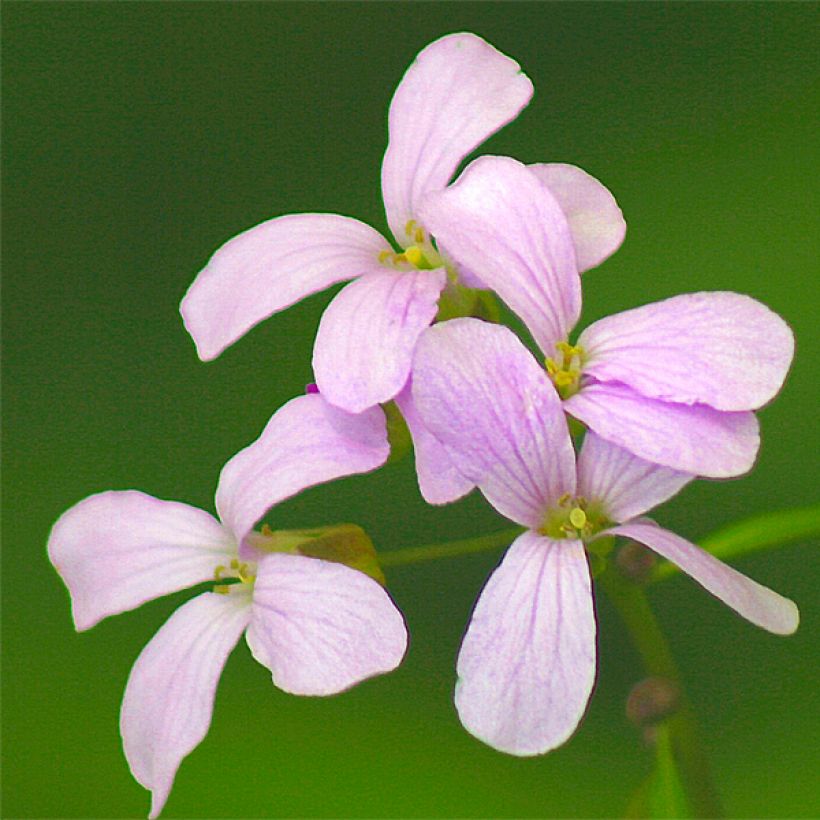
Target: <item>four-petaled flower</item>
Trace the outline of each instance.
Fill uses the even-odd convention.
[[[706,477],[725,478],[742,474],[752,467],[759,447],[759,430],[754,411],[773,398],[782,385],[792,359],[794,343],[790,328],[775,313],[750,297],[726,291],[685,294],[607,317],[587,327],[573,346],[567,339],[581,312],[581,287],[575,248],[564,213],[558,202],[524,165],[505,157],[481,157],[469,165],[458,180],[445,190],[427,196],[420,209],[420,217],[457,262],[470,268],[519,315],[544,353],[550,377],[564,399],[564,409],[602,437],[651,462]]]
[[[645,461],[589,430],[577,461],[559,396],[539,365],[508,328],[464,317],[427,329],[418,346],[414,368],[414,399],[424,424],[439,440],[460,472],[477,485],[490,503],[502,514],[529,529],[514,542],[480,594],[459,654],[456,704],[462,722],[471,733],[495,748],[517,755],[543,754],[571,736],[585,710],[595,677],[595,622],[589,570],[583,543],[606,536],[624,536],[642,543],[669,560],[748,620],[776,634],[790,634],[798,625],[796,605],[746,577],[684,539],[639,516],[674,495],[694,476]]]
[[[210,580],[216,585],[179,608],[142,651],[131,672],[123,698],[120,724],[125,754],[134,777],[152,792],[151,818],[157,816],[165,804],[180,762],[204,738],[210,723],[216,687],[225,661],[244,631],[254,658],[271,670],[274,684],[288,693],[325,696],[347,689],[365,678],[395,669],[406,651],[405,622],[386,592],[374,579],[343,564],[267,550],[266,538],[251,529],[269,507],[311,486],[343,476],[370,471],[384,464],[389,452],[380,407],[355,416],[331,406],[316,394],[291,400],[274,414],[259,439],[233,457],[221,470],[215,505],[222,523],[206,512],[181,503],[160,500],[135,490],[102,492],[77,503],[56,522],[49,538],[48,555],[69,589],[76,628],[83,631],[107,616],[130,610],[151,599]]]
[[[388,119],[389,140],[382,167],[382,190],[388,225],[402,252],[396,254],[379,232],[355,219],[333,214],[292,214],[269,220],[235,237],[218,250],[193,283],[181,303],[181,314],[203,360],[212,359],[263,319],[334,283],[355,279],[336,296],[322,316],[314,346],[313,361],[316,383],[326,400],[353,413],[397,397],[407,382],[417,338],[436,316],[441,292],[446,288],[485,287],[468,267],[454,268],[443,245],[434,245],[419,208],[426,195],[445,188],[462,159],[519,113],[532,96],[532,85],[517,63],[474,34],[462,33],[443,37],[426,47],[407,71],[393,96]],[[594,267],[617,249],[626,227],[617,204],[607,189],[579,168],[564,164],[530,165],[534,183],[548,186],[567,214],[581,267]],[[427,501],[440,504],[456,499],[471,487],[451,469],[441,470],[442,454],[416,421],[408,389],[396,398],[410,426],[415,445],[420,488]]]

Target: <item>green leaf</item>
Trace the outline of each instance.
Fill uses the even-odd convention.
[[[730,560],[753,552],[780,547],[795,541],[820,536],[820,504],[807,507],[785,510],[759,515],[742,521],[733,523],[700,540],[699,545],[705,550],[721,560]],[[669,561],[658,565],[650,580],[655,581],[663,580],[676,574],[680,570]]]

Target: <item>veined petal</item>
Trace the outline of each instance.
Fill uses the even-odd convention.
[[[151,818],[157,817],[165,804],[180,763],[204,738],[210,725],[216,688],[226,660],[247,625],[250,615],[250,594],[242,590],[226,595],[207,592],[191,600],[176,611],[145,647],[131,670],[121,707],[120,728],[126,757],[135,780],[152,792]]]
[[[389,141],[382,168],[382,188],[388,222],[397,241],[404,248],[409,244],[405,230],[408,220],[417,219],[417,203],[426,193],[444,188],[463,159],[492,134],[516,117],[532,96],[532,84],[514,60],[502,54],[481,38],[469,33],[459,33],[440,38],[421,51],[402,79],[391,102],[388,121]]]
[[[48,543],[49,558],[69,589],[75,626],[81,631],[89,628],[105,617],[132,609],[150,600],[213,579],[216,566],[230,561],[238,549],[232,536],[208,513],[182,503],[160,500],[137,490],[105,492],[88,497],[65,512],[53,526]]]
[[[212,360],[260,321],[312,294],[339,282],[351,279],[380,267],[377,255],[390,246],[377,231],[355,219],[338,215],[309,213],[288,215],[269,220],[234,237],[217,251],[191,285],[181,303],[180,309],[185,326],[195,343],[201,360]]]
[[[302,556],[275,553],[264,556],[260,562],[254,589],[251,622],[246,639],[256,660],[271,670],[275,685],[287,692],[304,695],[330,695],[344,690],[369,677],[390,671],[398,666],[406,652],[407,636],[403,618],[382,586],[365,574],[344,565]]]
[[[424,333],[417,348],[413,374],[413,398],[423,423],[445,447],[457,469],[480,488],[492,505],[502,514],[523,525],[538,528],[546,512],[562,494],[575,492],[575,457],[559,397],[544,372],[512,332],[505,327],[467,318],[437,324]]]
[[[391,399],[402,389],[409,375],[414,349],[419,336],[435,317],[439,295],[446,282],[445,270],[397,272],[383,269],[364,276],[344,288],[327,308],[321,319],[314,346],[313,365],[317,384],[328,401],[351,412],[358,412]]]
[[[675,564],[713,595],[754,624],[776,634],[786,635],[795,632],[799,623],[799,612],[794,602],[757,583],[720,561],[710,554],[677,535],[662,528],[651,520],[643,519],[626,523],[606,531],[604,535],[617,535],[633,539],[645,545]]]
[[[405,420],[413,440],[416,470],[419,488],[422,496],[427,503],[440,505],[450,503],[464,496],[474,488],[474,483],[460,474],[446,450],[427,429],[420,417],[413,401],[411,388],[412,376],[401,392],[394,399]]]
[[[319,394],[308,394],[292,399],[274,414],[257,440],[231,458],[222,469],[216,496],[216,506],[222,520],[240,543],[256,522],[271,506],[312,486],[345,476],[372,471],[382,465],[389,455],[385,417],[381,408],[376,407],[357,415],[347,413],[331,405]]]
[[[583,272],[599,265],[619,248],[623,241],[626,231],[626,224],[622,212],[610,191],[596,179],[578,167],[562,163],[541,163],[527,166],[548,189],[558,202],[568,221],[575,249],[579,272]]]
[[[771,400],[782,386],[793,356],[794,342],[791,330],[781,318],[764,305],[747,296],[729,292],[702,292],[681,295],[607,317],[585,328],[578,341],[588,355],[584,371],[600,381],[622,381],[644,395],[666,401],[688,404],[700,403],[725,411],[754,410]]]
[[[602,438],[590,430],[586,434],[578,459],[578,494],[591,502],[601,504],[608,520],[620,522],[626,521],[659,505],[676,494],[688,483],[693,480],[695,476],[645,461],[619,446]]]
[[[595,678],[596,629],[589,571],[582,543],[576,540],[553,541],[529,531],[518,537],[484,588],[477,603],[458,657],[455,702],[461,721],[470,733],[500,751],[523,756],[544,753],[564,743],[576,728],[585,711]]]
[[[680,471],[710,478],[728,478],[743,474],[753,466],[760,445],[759,426],[756,418],[752,412],[720,412],[708,406],[678,404],[646,398],[625,385],[614,383],[591,383],[563,403],[566,411],[581,421],[603,438],[626,449],[645,460]]]
[[[554,356],[554,344],[564,340],[577,321],[581,311],[581,286],[569,224],[557,200],[526,166],[510,158],[486,156],[472,162],[453,185],[425,198],[418,209],[421,219],[458,265],[468,269],[499,296],[520,316],[543,351]]]

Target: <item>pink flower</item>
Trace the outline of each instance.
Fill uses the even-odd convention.
[[[546,365],[565,402],[564,409],[602,437],[653,463],[716,479],[734,476],[750,470],[759,448],[759,430],[754,411],[773,398],[782,385],[792,359],[794,344],[792,333],[784,321],[765,306],[747,296],[726,292],[685,294],[604,318],[585,329],[574,346],[568,343],[568,335],[580,317],[581,295],[577,247],[560,202],[534,177],[532,170],[507,157],[482,157],[474,161],[449,189],[429,194],[419,208],[420,217],[458,263],[470,268],[520,316],[547,358]]]
[[[161,813],[182,759],[199,744],[208,731],[217,683],[226,659],[243,633],[254,657],[272,672],[274,684],[288,693],[325,696],[347,689],[365,678],[395,669],[405,653],[407,637],[403,619],[383,588],[369,576],[343,565],[295,554],[267,551],[264,537],[250,530],[269,507],[311,486],[347,475],[370,471],[383,464],[389,454],[382,411],[376,407],[356,417],[336,409],[315,394],[295,398],[275,413],[258,440],[234,456],[222,469],[216,494],[218,518],[185,504],[161,500],[134,490],[104,492],[84,499],[61,516],[52,529],[48,545],[49,557],[69,589],[76,629],[86,630],[105,617],[129,610],[157,597],[211,580],[216,586],[180,607],[145,647],[132,669],[122,703],[120,726],[126,758],[136,780],[152,791],[151,818]]]
[[[477,485],[490,503],[502,514],[529,529],[513,543],[481,593],[460,650],[455,701],[462,722],[472,734],[497,749],[521,756],[548,752],[568,739],[583,715],[595,678],[596,629],[590,576],[583,543],[605,536],[623,536],[639,541],[676,564],[704,588],[753,623],[777,634],[789,634],[798,627],[798,612],[794,603],[738,573],[698,547],[640,516],[678,492],[693,476],[643,460],[591,431],[587,433],[577,463],[559,397],[543,370],[509,329],[472,319],[458,319],[429,328],[419,342],[414,369],[414,399],[423,422],[462,474]]]
[[[261,320],[332,284],[354,279],[334,299],[322,317],[314,347],[313,364],[317,386],[328,401],[353,413],[394,398],[406,384],[417,338],[436,316],[439,297],[449,278],[459,277],[471,287],[482,285],[467,268],[453,269],[442,246],[434,247],[418,208],[425,195],[445,188],[462,159],[519,113],[532,96],[532,84],[515,62],[475,35],[463,33],[444,37],[425,47],[405,74],[392,100],[388,118],[389,140],[382,168],[382,190],[389,229],[402,251],[398,255],[377,231],[352,218],[331,214],[297,214],[271,219],[237,236],[217,251],[181,301],[181,314],[203,360],[211,360]],[[567,211],[582,266],[595,266],[619,246],[626,227],[613,197],[602,185],[572,165],[533,166]],[[451,489],[441,486],[431,492],[451,495]]]

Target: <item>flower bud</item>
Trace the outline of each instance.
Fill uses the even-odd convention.
[[[679,685],[675,681],[662,677],[649,677],[636,684],[628,695],[626,706],[626,713],[629,720],[638,727],[644,729],[658,723],[674,714],[680,706],[681,693]]]
[[[629,541],[620,548],[615,559],[616,565],[625,577],[637,584],[644,584],[648,581],[657,562],[655,555],[644,546],[634,541]]]

